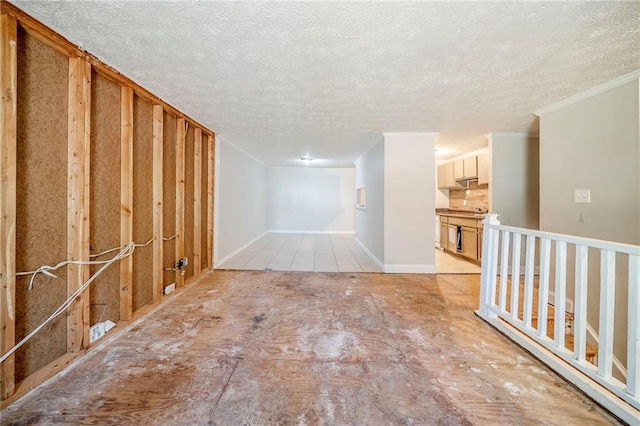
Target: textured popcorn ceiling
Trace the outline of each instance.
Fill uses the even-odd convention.
[[[63,2],[12,0],[16,5],[235,144],[270,165],[299,165],[298,157],[310,154],[317,165],[334,166],[350,164],[380,138],[382,132],[441,131],[439,158],[449,158],[485,145],[483,135],[492,132],[538,131],[532,112],[562,99],[640,68],[640,2],[454,2],[388,3],[302,2],[245,3],[197,1],[79,1]]]

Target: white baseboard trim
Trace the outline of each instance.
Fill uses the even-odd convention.
[[[355,231],[331,231],[309,230],[269,230],[268,233],[281,234],[336,234],[355,235]]]
[[[625,379],[627,379],[627,371],[619,359],[614,355],[612,357],[612,364]],[[590,335],[597,345],[599,344],[599,337],[597,332],[591,325],[587,323],[586,326],[587,333]]]
[[[223,263],[225,262],[245,249],[249,246],[257,241],[269,233],[269,231],[265,231],[264,233],[246,243],[228,255],[221,259],[215,264],[214,265],[213,269],[217,269],[222,267]]]
[[[436,273],[436,265],[420,264],[385,264],[384,269],[383,269],[385,273],[411,273],[432,274]]]
[[[385,270],[385,265],[356,237],[355,240],[358,245],[374,262],[379,269],[384,272]]]

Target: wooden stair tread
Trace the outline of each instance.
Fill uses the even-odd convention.
[[[587,359],[593,358],[597,355],[598,349],[588,344],[586,344],[585,357]],[[565,346],[569,349],[573,349],[574,347],[574,335],[569,334],[565,334]]]

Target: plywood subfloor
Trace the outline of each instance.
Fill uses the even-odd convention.
[[[548,424],[579,425],[616,423],[605,412],[474,315],[478,293],[478,275],[408,275],[227,271],[208,273],[144,318],[96,348],[74,366],[2,412],[2,424],[182,424],[186,425],[283,424],[505,424]]]

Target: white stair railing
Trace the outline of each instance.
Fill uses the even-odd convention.
[[[598,240],[500,225],[496,214],[489,214],[484,221],[480,301],[478,315],[531,352],[564,377],[622,419],[632,424],[640,424],[640,246]],[[589,260],[599,263],[599,284],[597,361],[593,364],[587,360],[587,319],[588,285],[595,285],[593,275],[589,277]],[[626,371],[628,376],[619,380],[613,376],[614,344],[614,318],[616,310],[627,309]],[[573,348],[568,348],[565,341],[567,285],[574,285]],[[628,294],[626,306],[616,306],[615,293],[626,287]],[[628,263],[628,271],[619,275],[616,283],[616,258],[621,263]],[[573,263],[573,283],[567,283],[567,264]],[[549,317],[554,319],[553,334],[547,327]],[[549,300],[551,280],[553,283],[553,299]],[[568,263],[568,250],[573,255]],[[594,249],[600,258],[593,258]]]

